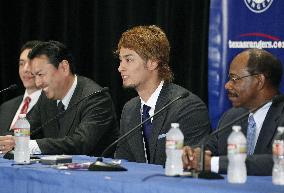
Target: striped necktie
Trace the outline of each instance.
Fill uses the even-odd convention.
[[[29,106],[31,99],[28,95],[24,100],[24,103],[20,111],[20,114],[27,114]]]

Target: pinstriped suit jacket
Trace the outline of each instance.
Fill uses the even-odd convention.
[[[163,165],[166,159],[165,148],[165,134],[169,131],[171,123],[175,122],[180,123],[180,128],[184,135],[184,143],[187,145],[192,145],[196,144],[206,135],[210,132],[210,126],[207,109],[204,103],[197,96],[185,89],[177,85],[172,83],[168,84],[164,84],[157,101],[155,111],[156,112],[172,100],[186,92],[189,92],[189,96],[181,99],[172,104],[157,116],[153,118],[152,127],[152,133],[149,141],[150,155],[150,163]],[[115,155],[116,158],[137,162],[146,162],[144,148],[143,139],[140,127],[135,133],[119,143]],[[123,109],[120,122],[120,134],[122,135],[141,122],[141,117],[140,113],[141,103],[139,97],[135,97],[126,103]]]

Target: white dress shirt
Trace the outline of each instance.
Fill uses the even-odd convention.
[[[64,108],[65,110],[67,109],[71,99],[74,93],[75,89],[77,85],[77,77],[75,74],[75,78],[73,83],[71,87],[67,93],[62,100],[61,100],[63,104],[64,104]],[[30,154],[41,154],[41,151],[36,141],[37,140],[30,140],[29,146],[30,152]],[[61,101],[59,100],[57,100],[57,104]]]
[[[156,103],[157,101],[162,88],[164,83],[164,81],[161,81],[159,85],[154,92],[147,101],[148,102],[143,101],[141,97],[140,96],[141,104],[141,109],[140,111],[142,116],[143,106],[145,104],[150,107],[152,108],[149,111],[149,115],[151,116],[155,115],[154,114]],[[151,120],[152,123],[153,119],[153,117]]]
[[[255,140],[254,148],[255,146],[258,138],[264,121],[268,111],[272,104],[272,102],[269,102],[253,114],[252,113],[248,116],[252,115],[256,123],[256,130]],[[211,159],[211,171],[214,172],[218,173],[219,171],[219,157],[217,156],[213,156]]]

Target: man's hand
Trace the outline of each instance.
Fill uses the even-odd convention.
[[[186,169],[195,169],[196,166],[193,164],[195,163],[194,158],[196,161],[195,153],[193,149],[189,146],[184,146],[183,149],[182,159],[183,163],[183,168]]]
[[[11,135],[8,135],[4,136],[0,136],[0,153],[2,154],[7,153],[7,152],[12,150],[13,149],[15,145],[15,141],[13,136]]]
[[[191,147],[187,146],[186,145],[183,149],[183,156],[182,154],[183,165],[184,169],[194,169],[197,171],[201,170],[200,169],[199,163],[200,155],[200,148],[198,148],[192,149]],[[211,155],[212,155],[211,151],[207,150],[205,152],[205,169],[206,171],[210,171],[211,169]]]

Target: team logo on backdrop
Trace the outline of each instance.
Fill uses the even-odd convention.
[[[245,3],[248,8],[253,12],[257,13],[261,13],[267,10],[271,5],[273,1],[274,0],[244,0]]]

